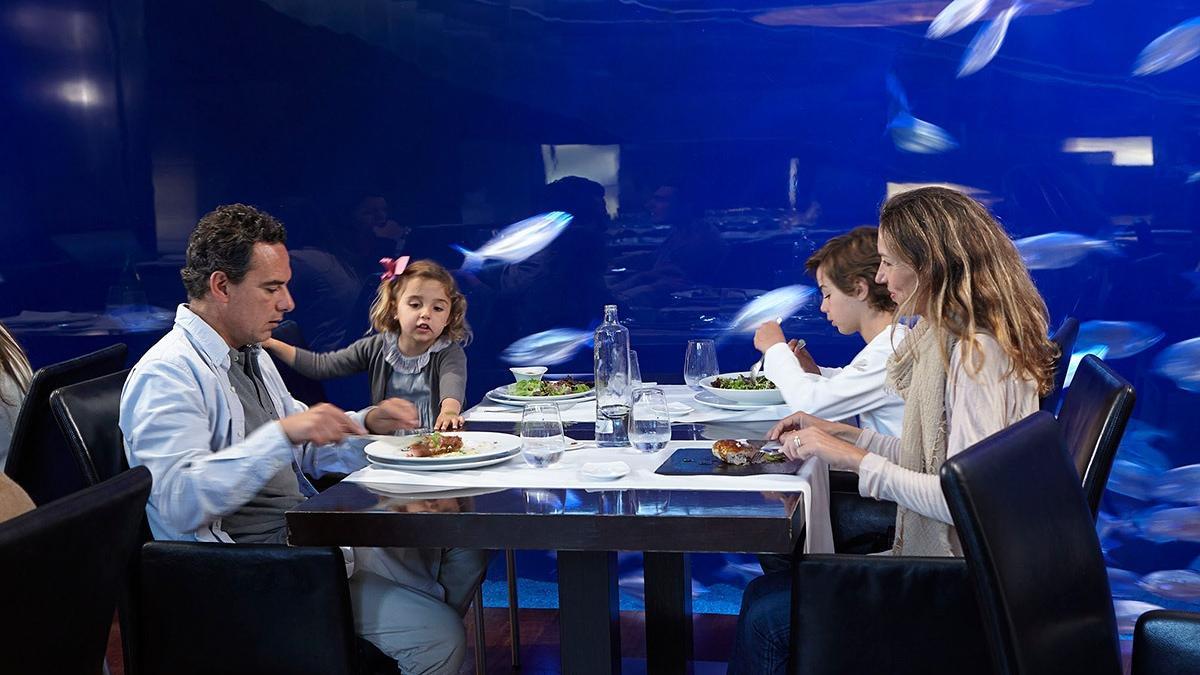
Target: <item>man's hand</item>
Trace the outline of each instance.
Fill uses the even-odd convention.
[[[777,344],[785,342],[785,336],[778,322],[772,320],[763,323],[756,331],[754,337],[754,347],[761,352],[765,354],[769,348]]]
[[[367,433],[364,429],[337,407],[327,403],[320,403],[303,412],[283,418],[279,422],[290,442],[296,445],[307,443],[322,445],[341,442],[347,435]]]
[[[420,417],[415,405],[408,401],[398,398],[390,398],[382,401],[368,413],[364,420],[367,427],[374,434],[390,434],[396,430],[417,428],[420,423]]]

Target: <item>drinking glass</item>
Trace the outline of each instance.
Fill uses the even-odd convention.
[[[645,387],[633,391],[632,424],[629,433],[630,442],[635,449],[645,452],[655,452],[664,448],[671,437],[670,418],[668,404],[663,389],[656,387]]]
[[[685,354],[684,371],[684,380],[689,387],[695,390],[700,390],[699,382],[705,378],[719,374],[715,342],[709,338],[701,340],[689,340]]]
[[[522,412],[521,433],[521,446],[522,456],[529,465],[536,467],[547,467],[559,461],[564,454],[566,442],[558,405],[554,403],[535,403],[525,405]]]
[[[630,379],[631,387],[635,389],[642,386],[642,379],[638,357],[636,351],[630,350],[629,354],[630,372]]]

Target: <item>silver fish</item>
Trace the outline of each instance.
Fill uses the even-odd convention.
[[[1186,184],[1192,184],[1200,182],[1200,171],[1196,171],[1189,174],[1185,181]]]
[[[1196,506],[1174,508],[1153,508],[1138,514],[1134,519],[1141,537],[1153,542],[1164,543],[1173,541],[1200,542],[1200,507]]]
[[[1158,479],[1153,493],[1156,498],[1165,502],[1200,504],[1200,464],[1193,464],[1175,468],[1165,472]]]
[[[1011,21],[1024,8],[1021,2],[1015,2],[982,28],[972,40],[967,49],[957,74],[959,78],[965,77],[979,71],[993,59],[1002,45]]]
[[[1031,270],[1061,269],[1073,266],[1092,253],[1118,254],[1118,250],[1111,242],[1089,238],[1080,234],[1068,232],[1053,232],[1019,239],[1014,242],[1026,265]]]
[[[947,5],[931,22],[925,36],[930,39],[941,39],[957,32],[977,21],[986,13],[990,6],[990,0],[955,0]]]
[[[1128,635],[1133,633],[1138,618],[1144,613],[1154,610],[1162,609],[1161,606],[1133,600],[1115,600],[1114,606],[1119,634]]]
[[[496,260],[506,263],[514,263],[522,261],[539,252],[552,242],[572,221],[572,216],[564,212],[556,211],[538,215],[515,223],[507,227],[477,250],[471,251],[457,245],[451,247],[464,255],[463,270],[470,272],[476,271],[481,268],[486,260]]]
[[[1140,322],[1102,321],[1087,321],[1081,325],[1075,348],[1076,353],[1102,346],[1107,348],[1106,358],[1112,360],[1126,358],[1148,349],[1163,339],[1165,333],[1153,325]]]
[[[933,124],[917,118],[911,114],[909,102],[902,86],[894,75],[887,74],[887,89],[897,105],[898,111],[891,119],[886,127],[895,146],[902,151],[919,154],[938,154],[958,148],[958,143],[943,129]]]
[[[1200,17],[1194,17],[1178,25],[1149,43],[1139,55],[1133,70],[1134,76],[1142,76],[1166,72],[1184,64],[1200,55]]]
[[[556,365],[570,360],[578,350],[591,344],[594,338],[593,333],[585,330],[562,328],[558,328],[541,332],[519,339],[508,346],[501,354],[501,358],[509,363],[521,365]]]
[[[1200,572],[1189,570],[1163,570],[1150,573],[1141,578],[1138,584],[1144,590],[1160,597],[1193,602],[1200,601]]]
[[[1153,364],[1153,371],[1160,375],[1173,381],[1179,387],[1187,391],[1200,393],[1200,338],[1193,338],[1169,346],[1157,355]]]
[[[735,333],[746,332],[754,332],[761,324],[778,319],[787,319],[799,310],[815,296],[817,290],[812,287],[803,285],[790,285],[773,290],[747,303],[734,318],[728,330]]]

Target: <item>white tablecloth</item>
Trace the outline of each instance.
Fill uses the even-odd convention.
[[[748,476],[666,476],[653,473],[675,450],[684,447],[706,447],[711,441],[671,441],[661,452],[645,453],[628,448],[602,448],[590,447],[566,452],[560,462],[548,468],[537,468],[527,465],[519,455],[503,463],[484,468],[455,471],[408,471],[370,466],[350,475],[346,481],[386,486],[389,492],[397,491],[397,486],[412,486],[415,492],[429,493],[430,488],[529,488],[552,489],[619,490],[631,489],[772,492],[798,492],[802,494],[806,528],[804,553],[832,553],[833,546],[828,507],[828,473],[826,463],[816,458],[807,461],[796,474],[771,474]],[[597,480],[581,474],[580,467],[589,462],[606,462],[622,460],[632,468],[628,475],[615,480]]]
[[[769,406],[745,411],[734,411],[715,408],[699,403],[693,399],[694,391],[685,385],[654,385],[663,389],[672,408],[671,422],[682,424],[718,421],[745,422],[778,421],[791,412],[786,405]],[[502,405],[486,398],[482,402],[463,413],[463,417],[469,421],[508,422],[520,422],[522,407]],[[595,400],[591,398],[577,403],[559,402],[563,422],[596,422]]]

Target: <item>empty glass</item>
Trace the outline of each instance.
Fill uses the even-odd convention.
[[[633,396],[632,423],[629,433],[630,442],[635,449],[645,452],[653,452],[663,449],[671,438],[670,417],[667,399],[663,390],[656,387],[635,389]]]
[[[631,387],[635,389],[642,386],[642,379],[638,357],[636,351],[631,350],[629,353],[630,367],[630,379]]]
[[[559,461],[564,454],[566,442],[558,405],[554,403],[535,403],[525,405],[522,412],[521,433],[521,446],[522,456],[529,465],[536,467],[547,467]]]
[[[689,340],[685,354],[684,371],[684,379],[686,384],[693,389],[700,390],[699,382],[703,379],[719,374],[715,342],[709,338],[701,340]]]

